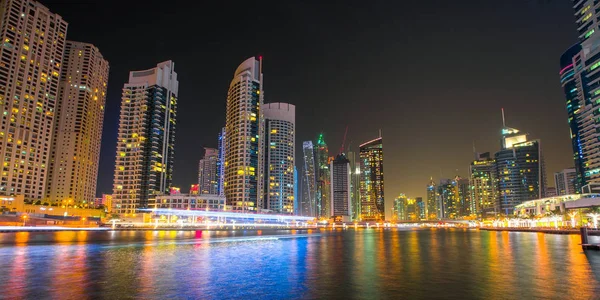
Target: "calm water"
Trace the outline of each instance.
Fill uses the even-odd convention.
[[[399,231],[395,230],[352,230],[297,232],[148,232],[72,232],[0,234],[0,299],[36,299],[115,299],[126,298],[149,299],[226,299],[230,298],[263,299],[415,299],[419,298],[502,299],[600,299],[600,252],[582,252],[579,236],[497,232],[452,229]]]

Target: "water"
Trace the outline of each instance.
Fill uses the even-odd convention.
[[[71,232],[0,234],[0,299],[37,299],[120,299],[125,298],[148,299],[397,299],[483,299],[596,299],[600,297],[600,252],[583,253],[579,236],[477,231],[456,229],[416,230],[351,229],[334,231],[208,232]]]

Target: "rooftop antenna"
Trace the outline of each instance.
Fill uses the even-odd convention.
[[[504,110],[505,109],[501,108],[502,116],[502,121],[503,127],[506,127],[505,122],[505,117]]]
[[[478,158],[478,153],[476,151],[475,142],[474,140],[472,141],[473,145],[473,151],[475,158],[476,161]]]
[[[379,138],[382,138],[382,131],[383,130],[379,129]]]
[[[342,154],[344,150],[344,146],[347,134],[348,129],[348,125],[346,125],[345,131],[342,142],[341,147],[339,153],[340,154]]]

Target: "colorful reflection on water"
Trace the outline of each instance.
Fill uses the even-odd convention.
[[[331,231],[322,230],[302,231],[238,231],[234,232],[184,231],[74,232],[0,234],[0,298],[14,299],[33,298],[47,299],[98,298],[115,299],[120,298],[157,299],[174,298],[207,299],[240,298],[288,299],[299,298],[316,299],[455,298],[470,299],[493,298],[509,299],[554,298],[589,299],[597,296],[600,291],[600,252],[582,252],[578,236],[499,232],[453,229],[417,230],[370,229],[346,230],[339,229]]]

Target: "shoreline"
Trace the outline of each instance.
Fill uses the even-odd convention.
[[[537,233],[556,234],[565,234],[580,235],[580,228],[570,229],[562,229],[540,228],[525,228],[491,227],[481,227],[480,230],[491,231],[497,231],[520,232],[533,232]],[[600,230],[594,230],[592,229],[588,231],[588,236],[600,236]]]

